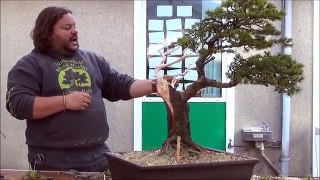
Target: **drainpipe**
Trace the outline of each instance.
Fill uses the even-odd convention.
[[[290,150],[290,117],[291,99],[287,94],[283,94],[282,97],[282,145],[281,166],[281,170],[282,176],[288,176],[290,155],[289,156]],[[284,35],[287,39],[292,37],[292,0],[282,0],[281,2],[282,8],[286,13],[283,25]],[[292,53],[292,48],[290,47],[284,47],[283,52],[284,54],[291,55]]]

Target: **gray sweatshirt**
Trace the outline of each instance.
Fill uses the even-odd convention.
[[[110,101],[125,100],[131,99],[129,91],[131,85],[135,79],[125,74],[121,74],[111,68],[108,62],[102,57],[87,51],[79,50],[72,56],[66,57],[53,53],[49,53],[43,54],[34,49],[31,53],[21,58],[8,74],[7,95],[7,109],[16,119],[26,119],[27,123],[26,134],[26,143],[32,150],[43,149],[66,149],[85,148],[103,145],[109,134],[109,130],[103,98]],[[81,91],[90,93],[92,100],[90,107],[84,111],[76,111],[70,110],[62,111],[46,118],[36,120],[32,119],[33,105],[35,96],[50,97],[48,96],[67,95],[73,91]],[[31,154],[31,159],[34,153]]]

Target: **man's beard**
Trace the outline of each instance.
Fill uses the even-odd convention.
[[[71,46],[70,43],[74,43],[69,41],[68,42],[68,43],[64,45],[63,50],[64,48],[64,52],[65,51],[68,53],[72,53],[76,52],[79,48],[79,44],[77,41],[77,47],[75,48],[69,47]]]

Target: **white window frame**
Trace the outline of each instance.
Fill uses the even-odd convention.
[[[147,14],[146,15],[147,7],[147,0],[142,0],[140,1],[134,1],[134,78],[139,79],[145,79],[146,71],[146,60],[145,62],[146,49],[145,45],[146,39],[146,29],[145,25]],[[234,92],[234,87],[232,88],[222,88],[221,93],[221,97],[195,97],[191,98],[188,102],[227,102],[226,105],[226,151],[234,154],[234,148],[230,149],[227,148],[229,139],[234,140]],[[163,102],[162,98],[158,97],[151,97],[143,96],[145,97],[135,98],[134,101],[134,151],[142,151],[142,102]],[[222,55],[222,67],[221,72],[227,72],[227,65],[231,63],[233,55],[226,53]],[[225,73],[222,73],[222,82],[228,82],[228,80]]]

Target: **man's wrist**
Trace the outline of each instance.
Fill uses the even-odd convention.
[[[153,79],[151,82],[152,92],[155,93],[157,92],[157,79]]]
[[[66,109],[66,97],[67,96],[63,95],[63,111],[67,110]]]

